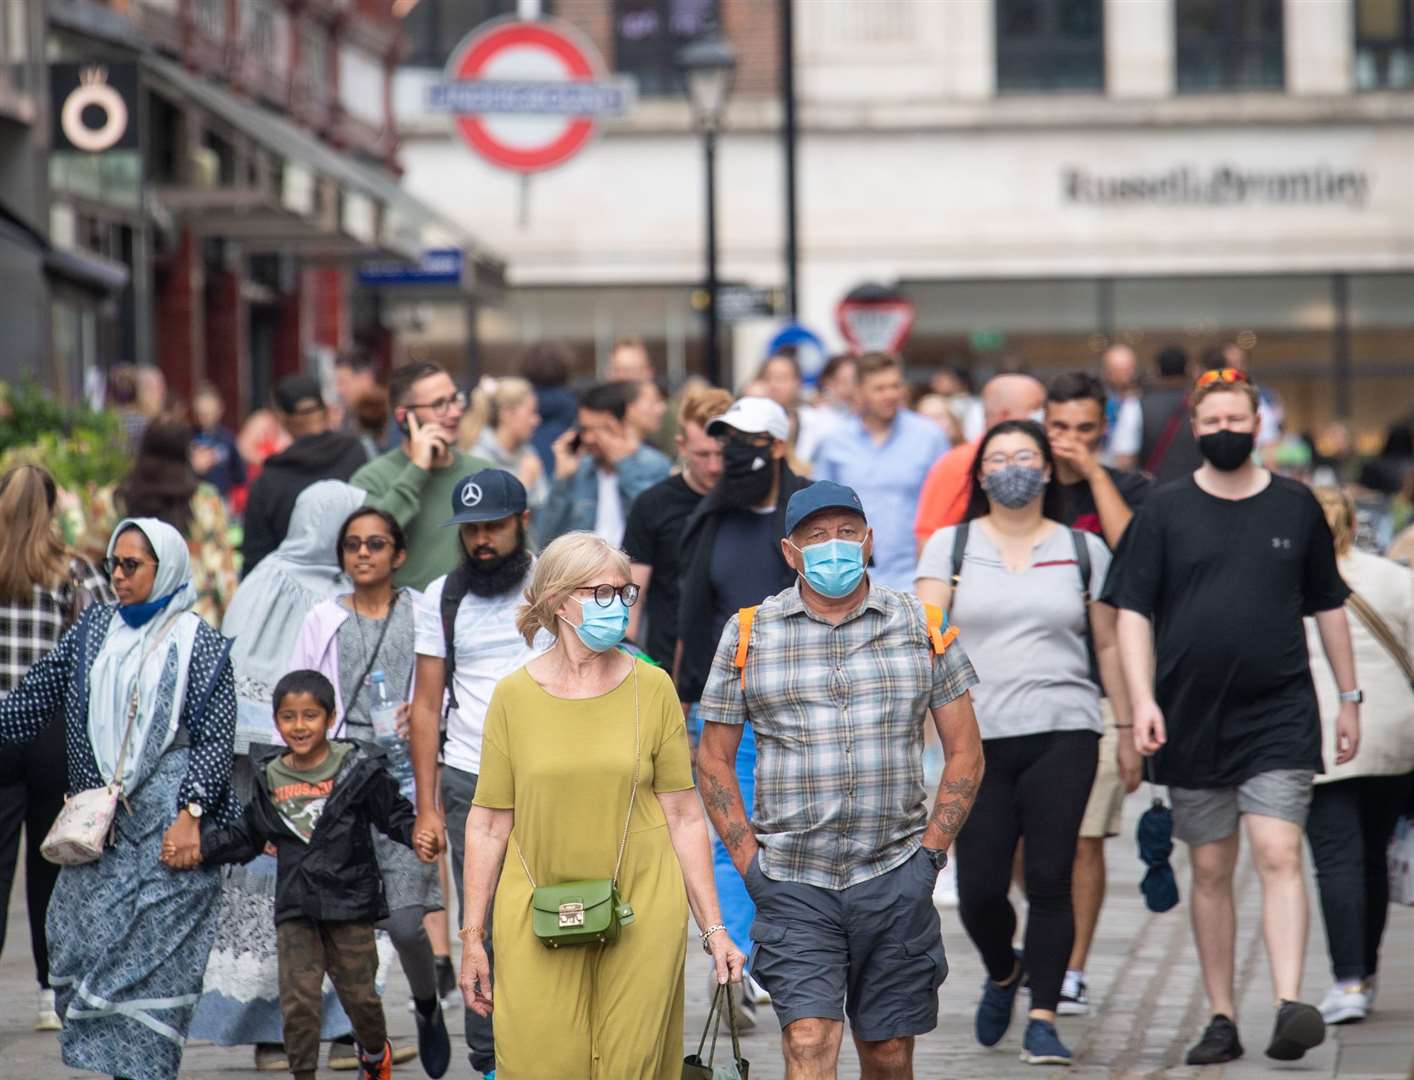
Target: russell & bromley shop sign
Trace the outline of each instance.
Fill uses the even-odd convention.
[[[1337,205],[1360,210],[1368,202],[1372,180],[1364,171],[1334,169],[1323,164],[1305,168],[1262,170],[1224,164],[1207,170],[1185,165],[1157,172],[1100,173],[1084,167],[1064,167],[1060,173],[1062,196],[1067,203],[1100,207],[1145,206]]]

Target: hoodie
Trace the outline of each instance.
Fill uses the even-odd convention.
[[[251,486],[245,513],[242,576],[246,575],[284,540],[296,499],[310,484],[322,480],[348,481],[369,459],[358,438],[334,432],[300,437],[282,452],[267,459],[259,476]]]

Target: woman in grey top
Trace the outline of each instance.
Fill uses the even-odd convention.
[[[365,506],[348,516],[339,532],[336,553],[355,590],[320,604],[304,620],[291,662],[292,669],[307,668],[322,672],[335,687],[339,736],[380,746],[387,755],[387,770],[403,784],[405,797],[415,797],[406,741],[406,716],[414,670],[414,598],[409,590],[394,588],[393,575],[407,558],[405,535],[395,518],[386,512]],[[414,999],[420,1055],[428,1076],[441,1077],[450,1063],[450,1045],[437,994],[438,981],[434,954],[423,924],[425,914],[444,908],[436,864],[423,864],[411,850],[375,832],[373,840],[391,915],[377,927],[388,932],[397,950]]]
[[[993,1046],[1005,1035],[1024,969],[1032,991],[1031,1010],[1020,1057],[1031,1064],[1070,1064],[1070,1053],[1055,1033],[1055,1013],[1074,935],[1070,876],[1079,829],[1094,777],[1101,732],[1100,693],[1091,677],[1089,640],[1093,642],[1103,682],[1124,728],[1129,721],[1111,620],[1098,619],[1089,598],[1100,594],[1111,559],[1100,538],[1061,525],[1052,451],[1043,429],[1032,421],[1004,421],[985,434],[974,462],[967,525],[939,530],[926,544],[917,572],[917,592],[922,600],[944,607],[961,630],[981,681],[972,696],[984,741],[987,769],[969,821],[957,839],[960,914],[989,971],[976,1021],[978,1041]],[[1029,907],[1023,959],[1012,952],[1016,915],[1007,897],[1015,849],[1023,838],[1025,883]],[[961,565],[953,566],[959,528],[966,530]]]

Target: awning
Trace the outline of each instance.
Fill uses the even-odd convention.
[[[89,252],[56,248],[46,237],[0,202],[0,240],[12,243],[35,254],[49,279],[83,289],[101,297],[117,292],[127,285],[129,278],[128,267]]]
[[[266,194],[259,205],[236,206],[236,200],[250,198],[247,192],[216,190],[160,193],[161,202],[176,212],[202,198],[209,200],[199,221],[206,227],[220,226],[238,236],[283,235],[282,249],[318,254],[322,242],[330,256],[391,257],[416,262],[429,247],[457,246],[477,259],[499,265],[500,260],[481,250],[464,229],[407,193],[390,174],[343,154],[290,121],[158,55],[149,53],[141,58],[148,69],[180,95],[194,101],[285,161],[283,191]],[[311,192],[325,182],[338,186],[337,221],[323,217],[308,236],[298,223]]]

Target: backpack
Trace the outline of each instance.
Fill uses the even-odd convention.
[[[958,636],[957,628],[950,625],[947,613],[939,606],[923,603],[932,652],[940,657]],[[752,630],[759,605],[738,609],[739,637],[734,662],[739,671],[741,688],[745,690],[745,675]]]
[[[440,601],[440,615],[444,645],[444,682],[447,695],[447,712],[458,707],[454,686],[454,675],[456,667],[456,654],[454,638],[454,622],[461,602],[470,590],[469,581],[470,570],[463,561],[445,579]]]

